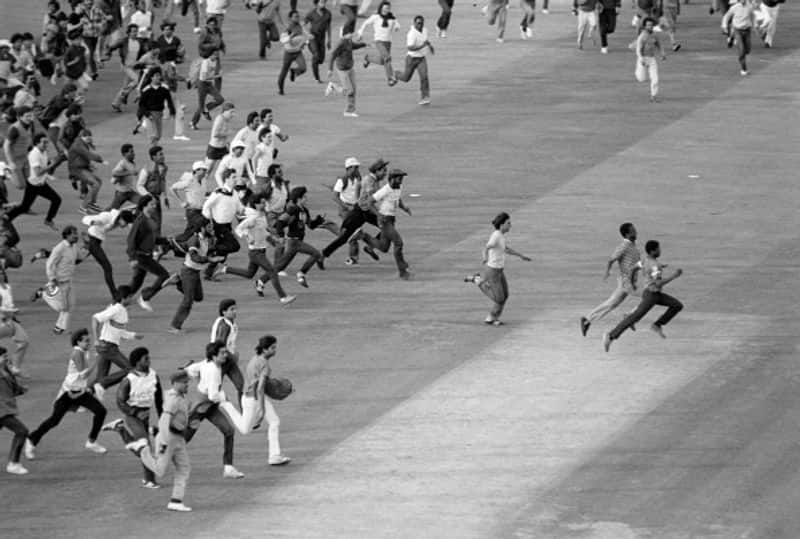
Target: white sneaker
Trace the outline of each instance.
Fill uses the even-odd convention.
[[[230,465],[224,465],[223,478],[231,478],[236,479],[243,478],[245,475],[241,472],[237,470],[234,466]]]
[[[153,311],[153,308],[149,301],[142,299],[144,298],[140,295],[137,300],[140,307],[144,310],[151,312]]]
[[[445,30],[440,30],[439,36],[442,40],[443,39],[447,38],[447,34]]]
[[[547,9],[542,9],[541,13],[544,14],[549,14],[549,10]]]
[[[148,441],[144,438],[139,438],[141,439],[136,440],[125,445],[126,449],[136,454],[140,451],[146,446],[148,445]]]
[[[608,52],[608,48],[606,47],[601,47],[601,53],[603,54],[607,54]]]
[[[488,10],[489,6],[487,5],[483,7],[482,6],[481,11],[484,17],[488,16]]]
[[[526,30],[526,34],[527,38],[533,38],[533,33],[532,28],[530,25]]]
[[[172,502],[172,501],[168,503],[167,508],[168,510],[180,512],[191,512],[192,508],[185,505],[181,502]]]
[[[287,277],[288,274],[284,271],[279,271],[278,274],[279,277]]]
[[[190,138],[185,136],[186,135],[175,135],[174,137],[173,135],[173,140],[182,141],[188,141],[192,140]]]
[[[288,464],[291,460],[291,458],[281,455],[269,457],[268,463],[272,466],[279,466]]]
[[[103,446],[96,442],[92,442],[87,440],[84,446],[86,449],[98,454],[105,454],[108,450]]]
[[[35,460],[35,446],[30,439],[26,439],[24,445],[23,451],[26,459],[29,460]]]
[[[520,36],[522,40],[527,40],[528,38],[528,37],[526,29],[521,27],[520,30]]]
[[[430,105],[431,101],[430,98],[424,98],[420,100],[418,104],[421,105]]]
[[[199,27],[194,27],[193,32],[193,33],[198,34],[202,33],[201,32],[201,28]]]
[[[497,43],[500,44],[504,43],[504,39],[500,37],[499,36],[496,40]]]
[[[746,76],[748,75],[748,71],[744,70],[741,70],[740,73],[741,76]]]
[[[292,295],[290,295],[282,298],[280,298],[280,302],[282,305],[286,305],[290,304],[296,300],[296,296]]]
[[[355,118],[359,116],[356,112],[353,112],[345,111],[342,116]]]
[[[120,431],[123,429],[124,421],[121,417],[111,421],[102,426],[101,431]]]
[[[141,484],[142,488],[151,489],[153,490],[162,488],[161,487],[161,485],[153,481],[149,481],[143,479]]]
[[[329,97],[333,94],[335,90],[335,86],[333,82],[328,82],[325,89],[324,93],[325,97]]]
[[[101,403],[103,400],[104,394],[106,390],[103,387],[100,383],[95,383],[93,387],[96,399],[97,398]]]
[[[30,472],[19,463],[8,463],[6,467],[7,473],[18,475],[24,475]]]

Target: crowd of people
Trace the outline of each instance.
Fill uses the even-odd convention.
[[[137,0],[69,0],[69,15],[58,0],[48,1],[40,36],[19,32],[0,42],[0,134],[5,162],[0,163],[0,337],[10,339],[14,349],[0,348],[0,426],[14,432],[7,472],[28,474],[20,459],[33,460],[44,436],[70,411],[89,411],[94,417],[84,448],[99,454],[107,451],[97,440],[102,431],[115,431],[143,465],[143,487],[156,488],[170,461],[176,469],[169,510],[188,511],[183,499],[190,466],[186,448],[201,421],[207,418],[224,435],[223,474],[227,479],[244,476],[233,466],[234,434],[249,435],[267,421],[270,465],[289,463],[279,444],[279,419],[266,390],[278,341],[273,335],[261,336],[244,371],[240,370],[235,299],[221,301],[203,360],[169,374],[170,389],[164,389],[144,346],[122,354],[120,341],[142,339],[142,335],[127,328],[131,304],[152,312],[154,298],[167,287],[175,287],[180,295],[168,332],[181,336],[194,304],[204,300],[203,286],[232,275],[253,281],[254,292],[262,297],[269,282],[282,306],[303,300],[287,293],[281,280],[298,253],[307,256],[295,274],[296,285],[308,289],[311,269],[323,271],[334,252],[347,243],[346,266],[359,264],[361,251],[377,262],[391,247],[399,279],[413,278],[396,224],[398,212],[413,213],[403,198],[404,171],[380,157],[363,168],[357,157],[347,157],[331,191],[339,220],[310,213],[307,187],[290,183],[278,158],[280,144],[289,141],[268,107],[242,114],[222,93],[226,43],[222,33],[229,0]],[[357,28],[357,18],[370,4],[341,0],[342,27],[333,33],[333,13],[320,0],[302,17],[292,1],[284,24],[280,0],[246,0],[243,9],[250,10],[259,39],[255,55],[265,60],[276,42],[283,51],[277,82],[279,96],[307,70],[306,49],[315,81],[327,85],[325,93],[345,96],[344,116],[357,118],[355,51],[367,49],[361,64],[383,66],[388,87],[419,77],[421,106],[431,104],[427,57],[435,53],[422,15],[415,15],[408,27],[403,70],[392,69],[392,35],[402,27],[386,0]],[[32,294],[57,312],[52,333],[70,335],[67,371],[50,415],[32,432],[19,420],[15,399],[27,390],[25,359],[30,340],[18,316],[9,276],[23,265],[22,236],[15,225],[39,197],[50,202],[43,223],[62,235],[59,243],[35,248],[30,264],[42,259],[47,282]],[[97,167],[113,160],[98,153],[82,107],[93,98],[92,81],[111,75],[117,55],[123,79],[110,107],[121,115],[133,104],[132,137],[143,131],[147,139],[146,164],[138,164],[134,143],[122,143],[110,173],[113,192],[107,205]],[[666,32],[675,53],[682,47],[676,37],[679,0],[636,0],[636,79],[651,81],[651,100],[658,98],[657,57],[666,53],[660,35]],[[719,11],[728,46],[737,43],[742,74],[746,75],[751,29],[758,30],[766,47],[773,45],[780,0],[716,1],[710,12]],[[498,326],[509,291],[503,270],[506,254],[531,259],[505,245],[511,217],[503,212],[492,222],[494,230],[484,252],[485,273],[468,276],[493,302],[485,323]],[[648,242],[642,268],[645,281],[641,305],[603,339],[606,349],[657,303],[669,309],[652,327],[657,333],[683,306],[660,289],[677,275],[663,278],[658,242]],[[163,141],[165,119],[174,119],[173,140],[188,141],[180,87],[185,83],[198,97],[188,127],[197,132],[203,119],[210,123],[209,146],[187,171],[171,172]],[[110,305],[94,314],[89,328],[74,327],[71,315],[79,298],[74,282],[78,264],[90,256],[101,267]],[[575,0],[579,49],[598,29],[602,53],[608,53],[608,36],[614,32],[621,0]],[[581,320],[582,333],[635,290],[634,226],[626,222],[620,230],[626,242],[609,261],[621,264],[620,285],[611,298]],[[56,186],[58,174],[69,179],[77,195],[84,229],[56,224],[64,195]],[[105,252],[107,236],[123,235],[131,274],[128,284],[118,285],[119,273]],[[504,42],[509,0],[490,0],[483,10],[490,25],[497,25],[497,42]],[[534,0],[522,0],[521,40],[532,39],[536,9]],[[187,47],[176,34],[177,17],[191,14],[196,46]],[[443,41],[450,30],[453,1],[441,0],[436,34]],[[182,230],[168,230],[163,215],[177,201],[186,221]],[[106,424],[105,394],[112,387],[121,417]],[[320,250],[307,239],[317,229],[332,233]],[[228,376],[238,392],[233,404],[221,389],[223,376]],[[198,379],[199,400],[189,403],[186,397],[189,379]],[[230,260],[243,246],[247,247],[247,267],[236,267]],[[59,88],[49,100],[41,101],[43,80]],[[7,184],[23,192],[20,200],[12,203]],[[162,262],[170,253],[180,260],[168,270]],[[371,29],[375,46],[366,47],[363,34]],[[327,79],[319,74],[327,58]]]

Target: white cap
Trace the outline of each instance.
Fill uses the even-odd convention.
[[[247,144],[241,140],[240,139],[234,141],[231,146],[231,150],[238,148],[246,148]]]
[[[11,42],[7,39],[0,39],[0,48],[5,47],[11,48]]]
[[[195,172],[201,169],[204,170],[208,170],[208,167],[205,161],[199,160],[201,161],[195,161],[192,166],[192,171]]]
[[[358,160],[354,157],[348,157],[345,161],[345,168],[349,168],[355,166],[359,166],[360,164]]]

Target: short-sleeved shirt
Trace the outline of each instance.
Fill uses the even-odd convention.
[[[112,177],[115,181],[114,183],[116,191],[125,192],[134,191],[138,175],[138,171],[136,165],[126,159],[121,159],[112,171]]]
[[[28,182],[32,185],[41,185],[45,183],[46,179],[46,170],[49,166],[49,159],[47,153],[41,151],[38,147],[34,147],[28,154],[28,161],[30,172]],[[36,166],[40,168],[40,173],[38,176],[34,171]]]
[[[321,12],[315,8],[305,14],[304,21],[309,23],[310,27],[310,33],[313,35],[324,35],[330,25],[332,18],[331,12],[327,8],[323,8]]]
[[[359,188],[359,183],[357,179],[349,178],[346,185],[344,178],[337,178],[334,186],[333,191],[339,194],[340,200],[346,204],[355,205],[358,200]]]
[[[408,31],[406,41],[407,47],[412,47],[422,46],[428,39],[427,29],[423,28],[422,33],[412,26]],[[408,52],[408,56],[413,57],[425,57],[429,48],[426,46],[418,50],[413,51],[409,50]]]
[[[644,281],[644,289],[656,292],[661,290],[661,285],[657,284],[657,280],[661,279],[663,274],[663,265],[658,260],[646,255],[644,259],[639,263],[642,270]]]
[[[402,192],[401,188],[393,189],[388,183],[376,191],[373,197],[377,204],[378,214],[386,216],[395,216],[401,198]]]
[[[170,427],[179,431],[183,431],[188,425],[188,403],[186,398],[173,389],[169,389],[165,394],[165,400],[163,408],[163,413],[171,415],[170,423]]]
[[[206,196],[206,190],[203,181],[199,182],[195,179],[193,174],[189,172],[185,172],[178,181],[172,185],[172,189],[176,191],[183,191],[188,208],[200,210],[205,202]]]
[[[265,374],[270,375],[270,367],[267,359],[261,356],[256,355],[248,362],[245,374],[244,395],[252,397],[256,397],[256,389],[261,378]]]
[[[638,266],[641,259],[639,251],[634,243],[628,239],[624,239],[617,247],[611,256],[611,260],[618,260],[619,276],[624,285],[630,285],[631,281],[631,275],[634,269]]]
[[[504,269],[505,257],[506,243],[504,234],[499,230],[495,230],[491,235],[487,243],[488,250],[487,265],[488,267],[496,269]]]

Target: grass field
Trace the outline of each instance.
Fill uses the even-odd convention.
[[[233,296],[240,303],[240,348],[251,350],[260,334],[273,332],[280,340],[273,371],[292,379],[298,392],[278,405],[283,451],[294,459],[287,468],[267,467],[265,433],[236,438],[235,464],[247,477],[236,481],[221,478],[221,436],[206,424],[189,447],[193,467],[186,502],[196,510],[187,516],[165,512],[170,477],[159,492],[139,488],[140,467],[111,434],[100,436],[109,453],[98,457],[82,449],[89,418],[71,414],[41,442],[29,476],[0,479],[2,537],[407,537],[658,538],[799,537],[797,451],[797,334],[798,186],[797,41],[800,16],[786,3],[773,50],[754,43],[750,77],[743,78],[704,3],[682,6],[680,51],[661,64],[662,103],[649,104],[647,86],[634,83],[629,4],[625,3],[608,55],[574,48],[574,19],[564,1],[555,1],[548,16],[537,14],[532,41],[520,41],[515,26],[522,12],[512,5],[506,43],[498,46],[477,7],[457,3],[447,40],[438,40],[430,65],[433,104],[419,108],[417,81],[387,89],[380,67],[357,68],[359,119],[342,118],[343,101],[327,98],[308,74],[287,85],[287,97],[276,96],[277,52],[263,63],[255,59],[253,14],[236,5],[226,19],[225,93],[241,114],[270,105],[290,140],[279,148],[290,181],[309,186],[313,210],[336,214],[328,189],[349,154],[367,163],[381,155],[409,173],[405,189],[415,216],[398,218],[415,280],[399,281],[390,256],[346,268],[344,250],[330,258],[326,272],[310,271],[308,291],[286,278],[285,286],[299,298],[290,308],[256,296],[248,282],[232,278],[209,284],[179,338],[164,331],[180,298],[172,289],[156,296],[153,315],[133,307],[131,327],[142,332],[162,378],[187,359],[200,357],[220,299]],[[627,219],[637,224],[641,240],[660,239],[665,261],[686,271],[670,288],[687,305],[661,341],[642,324],[605,354],[599,336],[619,320],[618,310],[581,338],[577,320],[611,291],[601,280],[606,258],[618,241],[617,227]],[[27,362],[34,382],[20,401],[21,419],[32,429],[46,416],[64,372],[69,342],[50,333],[55,314],[25,297],[45,279],[42,262],[10,273],[22,319],[33,338]],[[482,325],[487,299],[460,279],[478,268],[491,217],[503,209],[513,214],[509,245],[535,258],[530,265],[512,260],[507,269],[512,293],[502,329]],[[121,143],[131,140],[132,114],[113,115],[108,106],[120,80],[112,61],[88,96],[88,115],[100,152],[113,163]],[[84,325],[106,302],[100,268],[90,260],[78,270],[78,298],[73,327]],[[207,124],[186,143],[165,142],[171,181],[205,152]],[[1,6],[0,34],[39,27],[40,6],[14,1]],[[40,225],[44,206],[35,206],[38,215],[19,217],[24,254],[56,244],[60,236]],[[414,0],[393,7],[404,29],[395,39],[395,62],[401,66],[403,36],[414,13],[423,13],[432,36],[439,6]],[[66,199],[58,224],[79,223],[76,201],[66,180],[57,186]],[[107,242],[120,283],[129,278],[121,235]],[[166,230],[182,229],[181,211],[167,212]],[[310,242],[321,248],[332,237],[325,231],[310,234]],[[146,162],[146,141],[136,138],[139,165]],[[110,417],[117,417],[113,399],[106,397]],[[183,92],[191,113],[194,95]]]

